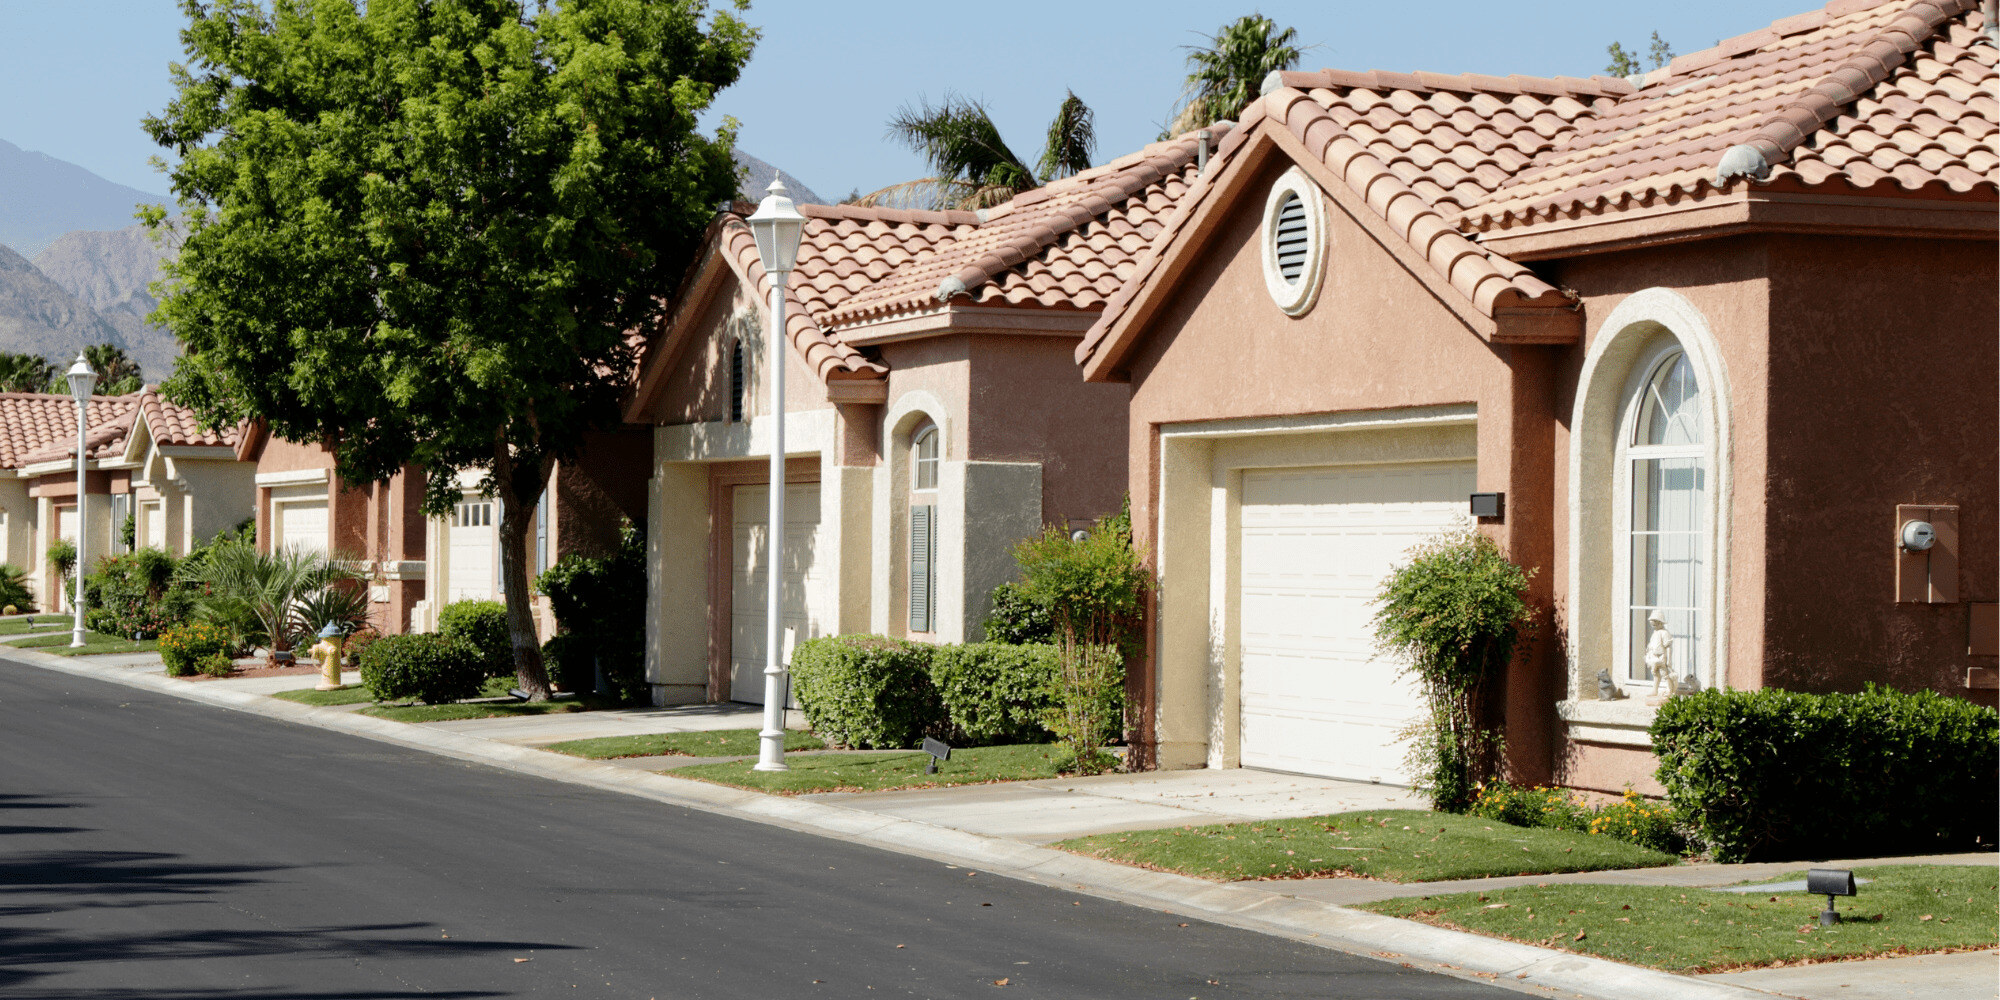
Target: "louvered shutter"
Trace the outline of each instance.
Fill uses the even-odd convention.
[[[732,344],[730,375],[730,400],[729,421],[734,422],[742,422],[745,415],[745,396],[746,392],[745,379],[745,355],[743,342],[739,339]]]
[[[928,633],[933,631],[935,528],[935,505],[913,505],[910,510],[909,631]]]
[[[1280,208],[1275,238],[1279,271],[1287,284],[1296,284],[1303,274],[1308,254],[1310,237],[1306,206],[1296,193],[1287,194]]]
[[[546,488],[537,504],[535,542],[535,574],[538,576],[548,568],[549,557],[548,538],[548,507],[550,499]]]

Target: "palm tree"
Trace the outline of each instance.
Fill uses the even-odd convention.
[[[926,101],[900,109],[889,125],[889,134],[923,155],[932,171],[932,176],[887,187],[855,200],[860,205],[970,209],[997,205],[1024,191],[1089,168],[1096,142],[1093,111],[1072,92],[1067,93],[1048,129],[1042,153],[1033,169],[1005,143],[983,102],[949,94],[935,108]]]
[[[1188,73],[1177,110],[1160,138],[1164,139],[1208,126],[1217,121],[1234,118],[1258,93],[1265,78],[1272,72],[1293,69],[1305,50],[1296,45],[1297,29],[1279,27],[1269,18],[1253,13],[1221,27],[1206,47],[1189,46]]]
[[[85,347],[82,351],[84,358],[97,375],[94,394],[104,396],[116,396],[138,391],[144,384],[139,366],[122,348],[112,344],[105,343]],[[61,368],[51,365],[50,373],[41,391],[66,395],[70,392],[66,378],[67,365]]]
[[[0,392],[43,392],[58,373],[54,363],[43,357],[24,353],[0,352]]]

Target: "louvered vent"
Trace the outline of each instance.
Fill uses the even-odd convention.
[[[1287,193],[1277,216],[1275,241],[1278,269],[1287,285],[1296,285],[1304,272],[1309,251],[1310,235],[1305,203],[1296,193]]]
[[[745,367],[744,348],[741,339],[732,344],[730,375],[730,405],[729,418],[731,422],[740,422],[744,419],[745,399]]]

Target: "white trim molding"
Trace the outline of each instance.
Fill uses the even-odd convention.
[[[321,468],[262,473],[257,473],[254,477],[254,484],[258,487],[273,487],[327,482],[329,478],[329,470]]]
[[[654,455],[657,463],[729,460],[769,456],[775,436],[775,420],[769,416],[754,416],[743,422],[716,421],[659,426],[654,429]],[[830,449],[834,440],[836,411],[831,407],[786,413],[786,456],[800,456],[816,454]]]
[[[1702,644],[1698,681],[1703,688],[1728,686],[1732,489],[1732,397],[1719,343],[1705,316],[1693,303],[1672,290],[1654,287],[1629,295],[1611,312],[1592,341],[1581,369],[1570,426],[1568,465],[1568,672],[1567,699],[1557,706],[1574,739],[1644,746],[1653,709],[1633,699],[1602,703],[1597,695],[1597,676],[1601,669],[1622,677],[1617,655],[1623,610],[1616,605],[1625,588],[1619,586],[1619,499],[1629,495],[1617,486],[1621,435],[1627,428],[1628,390],[1643,365],[1659,360],[1670,342],[1684,352],[1701,386],[1699,401],[1706,431],[1704,462],[1712,483],[1703,514],[1710,529],[1705,540],[1709,628]]]

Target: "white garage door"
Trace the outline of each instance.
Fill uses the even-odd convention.
[[[279,537],[283,546],[304,551],[326,552],[328,542],[327,503],[324,499],[315,501],[288,502],[275,505],[279,513]]]
[[[497,501],[474,496],[456,505],[449,521],[448,536],[448,582],[449,600],[492,599],[496,591]]]
[[[733,545],[731,649],[731,700],[761,704],[764,700],[765,641],[766,637],[768,489],[762,485],[735,487],[733,497]],[[781,628],[795,628],[798,641],[822,635],[812,614],[821,604],[822,575],[815,561],[820,517],[819,485],[815,484],[790,484],[786,489],[785,569],[781,587]]]
[[[1375,654],[1371,621],[1379,586],[1414,544],[1464,519],[1475,467],[1467,462],[1248,471],[1242,485],[1240,567],[1241,763],[1247,766],[1349,779],[1408,784],[1398,732],[1419,715],[1421,700],[1415,684],[1399,675],[1399,665]]]

